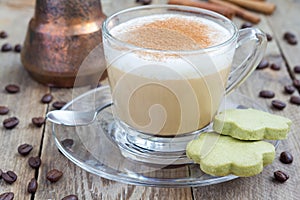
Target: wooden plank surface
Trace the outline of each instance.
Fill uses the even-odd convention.
[[[43,128],[32,127],[31,120],[34,117],[44,116],[48,105],[40,104],[41,95],[42,95],[49,91],[49,88],[39,84],[29,78],[28,74],[21,65],[20,60],[20,54],[14,52],[0,53],[0,105],[4,105],[9,107],[10,111],[7,115],[0,115],[0,119],[1,123],[0,132],[1,143],[0,148],[1,155],[0,168],[4,171],[13,170],[18,176],[17,181],[12,185],[8,185],[2,180],[0,180],[0,193],[11,191],[15,193],[15,199],[30,199],[31,195],[26,191],[26,187],[31,178],[35,178],[35,170],[30,167],[27,162],[30,156],[38,156],[43,132]],[[23,42],[28,20],[29,20],[30,15],[27,14],[33,12],[32,6],[29,0],[26,5],[20,1],[14,3],[18,4],[17,8],[13,2],[3,1],[5,2],[0,1],[0,30],[6,30],[9,35],[7,39],[0,39],[0,46],[6,42],[13,44],[21,43]],[[2,121],[7,118],[14,116],[18,118],[20,122],[18,126],[12,130],[7,130],[2,127]],[[22,144],[27,143],[33,145],[33,149],[29,156],[23,157],[18,154],[17,149],[18,145]],[[16,94],[8,94],[3,88],[8,84],[16,84],[20,86],[20,92]]]
[[[267,19],[268,23],[271,27],[277,40],[280,49],[286,60],[288,66],[292,75],[292,77],[296,77],[300,80],[300,75],[295,74],[293,71],[294,66],[300,64],[300,55],[299,57],[300,47],[299,43],[300,41],[300,20],[297,19],[299,15],[300,6],[300,2],[292,0],[287,0],[283,3],[279,0],[273,0],[273,2],[279,5],[275,13]],[[286,42],[283,38],[284,33],[288,31],[295,34],[298,39],[298,45],[291,45]]]
[[[300,2],[291,0],[268,0],[277,4],[277,11],[271,16],[263,17],[262,22],[257,26],[273,36],[273,41],[269,43],[265,57],[271,62],[279,63],[282,67],[280,71],[275,71],[268,69],[257,71],[244,83],[238,91],[251,97],[274,113],[288,117],[293,121],[292,130],[287,140],[282,141],[277,150],[276,159],[272,165],[266,167],[262,174],[248,178],[241,178],[228,182],[211,186],[191,188],[164,188],[135,186],[112,181],[96,176],[81,169],[66,158],[57,150],[52,137],[50,123],[44,128],[36,128],[31,125],[31,118],[45,115],[50,106],[42,104],[39,101],[42,95],[50,91],[48,87],[39,84],[32,80],[21,66],[19,55],[13,52],[5,53],[0,53],[0,105],[7,105],[11,110],[8,115],[0,116],[1,123],[6,117],[17,116],[20,120],[20,124],[13,130],[0,129],[0,150],[1,154],[0,169],[5,170],[14,170],[18,175],[18,179],[13,185],[9,185],[0,180],[0,193],[11,191],[15,193],[15,199],[36,199],[40,200],[49,199],[59,199],[69,194],[77,194],[80,199],[176,199],[300,199],[300,177],[298,173],[300,168],[300,162],[297,156],[300,152],[299,137],[300,122],[299,107],[287,102],[287,108],[282,111],[273,110],[270,106],[271,100],[258,98],[259,90],[268,89],[275,91],[277,99],[288,102],[290,95],[283,93],[283,86],[292,83],[289,72],[290,70],[292,76],[300,79],[300,75],[293,74],[292,69],[294,65],[300,64],[300,47],[288,45],[282,38],[284,31],[292,31],[300,38],[300,22],[297,18],[300,7]],[[34,0],[0,0],[0,30],[7,30],[9,37],[4,40],[0,40],[0,47],[5,41],[14,44],[23,42],[28,20],[33,14]],[[105,13],[110,14],[121,7],[128,7],[134,5],[134,1],[126,0],[120,2],[115,0],[110,3],[104,3]],[[46,180],[45,175],[52,167],[64,171],[63,179],[53,185]],[[64,89],[50,89],[55,99],[67,101],[72,100],[72,90]],[[17,145],[28,142],[35,147],[28,157],[22,157],[17,153]],[[290,165],[281,164],[278,159],[279,153],[286,150],[290,151],[295,157],[294,162]],[[290,179],[284,184],[277,183],[273,179],[274,170],[284,170],[290,175]],[[42,164],[39,170],[32,170],[27,163],[27,158],[41,154]],[[37,193],[32,196],[26,192],[28,181],[37,176],[39,185]],[[21,92],[17,94],[7,94],[3,88],[10,83],[15,83],[21,86]],[[239,20],[235,20],[238,26],[243,22]],[[166,1],[158,0],[154,3],[161,3]],[[297,91],[294,95],[300,95]]]

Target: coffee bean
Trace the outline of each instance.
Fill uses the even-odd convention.
[[[143,0],[140,2],[144,5],[148,5],[152,3],[152,0]]]
[[[60,171],[56,169],[54,169],[50,170],[47,174],[46,177],[49,181],[53,183],[53,182],[57,182],[63,175],[63,172]]]
[[[16,44],[14,47],[14,51],[18,53],[20,53],[22,48],[23,47],[19,44]]]
[[[3,172],[0,168],[0,180],[2,178],[2,174]]]
[[[281,69],[281,66],[277,64],[273,63],[272,63],[270,67],[271,69],[277,71]]]
[[[2,173],[2,178],[6,183],[10,184],[14,183],[17,179],[17,175],[12,171],[7,171],[6,173]]]
[[[14,193],[10,192],[5,192],[7,193],[2,193],[0,196],[0,200],[13,200],[14,198]]]
[[[293,162],[293,157],[289,152],[285,151],[281,153],[280,156],[280,161],[285,164],[289,164]]]
[[[0,115],[4,115],[8,113],[9,111],[8,107],[4,106],[0,106]]]
[[[272,106],[277,109],[279,110],[283,110],[286,106],[287,105],[283,102],[279,100],[273,100],[272,102]]]
[[[5,31],[1,31],[0,34],[0,38],[2,38],[3,39],[8,37],[8,35]]]
[[[241,25],[241,29],[248,28],[254,27],[253,26],[253,24],[249,22],[246,22]]]
[[[45,118],[41,117],[35,117],[33,118],[32,119],[32,124],[36,126],[37,127],[41,127],[45,122]]]
[[[285,32],[283,37],[286,41],[287,40],[291,38],[296,38],[296,37],[293,33],[289,32]]]
[[[288,85],[284,86],[284,88],[285,92],[289,94],[293,94],[295,92],[296,88],[292,85]]]
[[[292,45],[296,45],[297,43],[297,39],[295,35],[296,34],[294,34],[290,32],[286,32],[283,37],[288,43]]]
[[[19,122],[18,118],[14,117],[9,117],[11,118],[8,118],[3,121],[3,126],[7,129],[12,129],[18,125],[19,123]]]
[[[32,178],[28,184],[27,190],[28,192],[33,194],[34,193],[36,192],[38,185],[37,180],[34,178]]]
[[[51,102],[53,100],[53,96],[52,95],[48,93],[49,94],[45,94],[41,99],[41,102],[46,104]]]
[[[274,176],[276,180],[283,183],[284,182],[288,180],[289,178],[289,176],[285,173],[279,170],[274,172]]]
[[[291,96],[290,101],[290,103],[297,105],[300,105],[300,97],[298,96]]]
[[[57,101],[52,104],[53,108],[57,109],[61,109],[65,104],[66,106],[66,102],[62,101]]]
[[[39,168],[41,164],[41,160],[39,156],[35,156],[37,157],[30,157],[28,161],[29,166],[35,169]]]
[[[256,69],[260,70],[261,69],[267,68],[269,66],[269,62],[265,59],[262,59],[262,60],[259,64]]]
[[[1,50],[3,52],[8,52],[12,50],[13,49],[11,44],[7,43],[6,43],[2,45]]]
[[[275,94],[273,91],[267,90],[262,90],[261,92],[260,90],[259,96],[265,98],[272,98],[276,95]]]
[[[66,196],[63,198],[61,199],[64,200],[78,200],[78,197],[75,195],[71,194],[71,195]]]
[[[272,39],[273,39],[271,35],[267,33],[266,35],[267,41],[272,41]]]
[[[300,89],[300,80],[296,79],[294,80],[293,81],[293,85],[298,89]]]
[[[21,155],[26,156],[27,155],[32,151],[33,147],[32,145],[28,144],[24,143],[26,144],[23,144],[18,147],[18,153]]]
[[[66,139],[62,141],[61,140],[62,145],[66,148],[71,148],[74,143],[73,139]]]
[[[5,90],[9,93],[14,94],[12,93],[16,93],[20,91],[20,87],[18,85],[12,84],[8,84],[10,85],[5,86]]]
[[[300,65],[298,65],[294,67],[294,72],[296,73],[300,73]]]

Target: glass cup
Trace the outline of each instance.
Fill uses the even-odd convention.
[[[192,7],[172,5],[157,5],[137,7],[121,11],[107,18],[103,25],[103,43],[105,59],[107,63],[107,69],[113,104],[114,126],[112,133],[112,137],[119,146],[124,156],[140,161],[159,164],[164,163],[182,163],[187,162],[184,151],[187,143],[200,133],[208,128],[214,117],[218,112],[221,103],[230,92],[238,86],[250,75],[262,58],[266,45],[266,38],[264,33],[255,28],[251,28],[239,30],[230,20],[223,16],[210,11]],[[162,19],[174,14],[179,17],[187,17],[201,18],[218,24],[229,34],[228,39],[219,44],[191,50],[159,50],[151,48],[143,48],[120,38],[113,30],[120,25],[126,28],[124,24],[130,20],[140,18],[145,21],[155,15]],[[241,64],[233,69],[232,64],[236,49],[243,47],[249,47],[248,42],[251,42],[251,50]],[[132,33],[130,40],[140,40]],[[187,22],[186,27],[186,31],[190,30]]]

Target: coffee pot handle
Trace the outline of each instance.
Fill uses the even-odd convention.
[[[259,63],[262,59],[263,58],[267,43],[266,35],[260,30],[256,28],[247,28],[239,30],[239,37],[237,43],[236,49],[238,49],[242,47],[248,43],[248,42],[253,40],[254,44],[251,51],[247,56],[242,62],[242,63],[233,69],[233,71],[229,74],[228,83],[226,89],[226,94],[229,94],[231,92],[246,80],[246,79],[256,68]]]

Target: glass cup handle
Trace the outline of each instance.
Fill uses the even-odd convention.
[[[250,40],[256,41],[252,48],[251,52],[249,54],[241,64],[233,71],[229,74],[228,83],[226,89],[226,94],[229,94],[231,92],[246,80],[247,77],[254,71],[261,60],[263,58],[267,43],[266,35],[260,30],[256,28],[245,28],[247,29],[243,29],[239,30],[239,37],[238,39],[236,48],[240,48],[241,47],[247,42]]]

